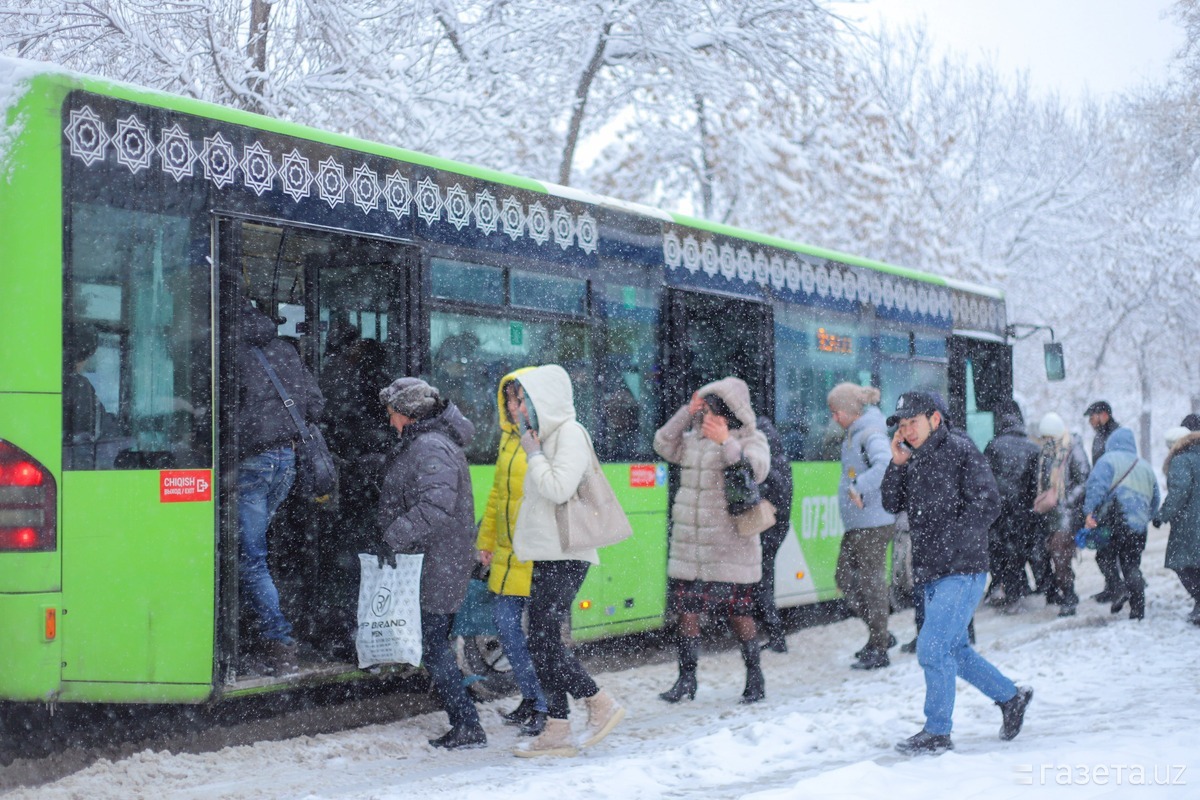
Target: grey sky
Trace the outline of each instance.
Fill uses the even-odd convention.
[[[895,26],[924,20],[935,44],[994,62],[1002,72],[1013,73],[1026,69],[1035,90],[1060,92],[1064,100],[1076,99],[1086,91],[1100,97],[1137,87],[1144,82],[1160,82],[1167,74],[1169,60],[1183,42],[1183,30],[1163,13],[1173,4],[1168,0],[873,0],[864,4],[838,4],[838,10],[871,26],[881,20]]]

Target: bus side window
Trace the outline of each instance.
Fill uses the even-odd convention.
[[[164,214],[129,211],[104,204],[76,202],[71,209],[71,258],[67,275],[67,305],[63,338],[63,436],[65,468],[87,470],[206,467],[211,465],[211,352],[210,283],[207,259],[192,256],[193,242],[208,244],[205,235],[193,237],[188,219]]]

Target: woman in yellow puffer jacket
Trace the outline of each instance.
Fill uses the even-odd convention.
[[[493,613],[501,644],[522,695],[521,703],[511,712],[501,715],[507,724],[520,725],[522,734],[536,737],[543,731],[548,708],[530,656],[522,621],[530,593],[533,562],[518,560],[513,552],[513,533],[523,497],[523,486],[527,464],[526,454],[520,443],[521,430],[515,421],[517,400],[514,379],[533,368],[526,367],[505,375],[498,386],[497,401],[501,436],[493,483],[476,542],[480,562],[491,568],[487,586],[494,596]]]

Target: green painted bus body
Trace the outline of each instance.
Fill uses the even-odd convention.
[[[0,154],[0,220],[22,235],[0,237],[0,295],[7,308],[22,312],[5,330],[0,355],[0,434],[44,464],[58,480],[58,550],[46,553],[0,553],[0,700],[102,702],[202,702],[224,694],[247,694],[279,687],[227,690],[216,675],[216,610],[218,518],[215,502],[161,503],[158,471],[62,471],[63,188],[62,177],[62,105],[68,93],[77,89],[313,140],[542,193],[547,186],[531,180],[320,131],[206,103],[64,73],[36,74],[17,102],[4,111],[7,131],[20,131]],[[665,623],[668,497],[665,481],[646,488],[632,486],[630,463],[603,465],[632,523],[634,537],[602,552],[600,565],[591,570],[571,614],[575,639],[584,640],[657,629]],[[792,522],[807,571],[795,576],[797,602],[817,602],[839,596],[832,577],[841,538],[835,500],[839,470],[836,463],[798,463],[793,466],[796,490]],[[941,278],[678,216],[679,223],[946,285]],[[485,506],[493,467],[472,467],[477,516]],[[57,610],[57,636],[48,640],[44,623],[47,610]]]

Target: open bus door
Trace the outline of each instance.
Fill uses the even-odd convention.
[[[357,555],[371,539],[378,481],[364,473],[394,441],[377,392],[397,375],[412,374],[413,297],[419,254],[416,248],[396,242],[301,228],[273,222],[221,219],[218,224],[221,312],[221,333],[219,365],[223,425],[218,436],[221,451],[218,644],[219,675],[245,677],[246,656],[254,642],[252,621],[238,613],[237,428],[235,424],[236,384],[237,304],[246,296],[278,323],[278,335],[294,344],[325,395],[324,433],[339,466],[340,490],[336,498],[321,503],[294,490],[273,518],[268,536],[270,569],[294,637],[310,646],[300,651],[328,663],[353,662],[359,569]]]
[[[727,376],[739,377],[747,383],[753,408],[756,413],[774,416],[774,332],[772,307],[764,302],[722,295],[702,294],[671,288],[665,295],[665,334],[662,338],[664,402],[661,407],[664,422],[703,385]],[[671,464],[668,471],[669,510],[672,506],[679,479],[678,467]]]
[[[774,362],[772,309],[768,303],[728,296],[707,294],[671,289],[664,295],[667,308],[664,315],[666,334],[663,338],[664,401],[662,407],[663,421],[689,400],[693,392],[706,383],[728,376],[739,377],[747,383],[755,413],[774,416],[773,374]]]
[[[995,435],[993,410],[1000,401],[1012,398],[1013,387],[1012,346],[998,339],[988,340],[955,335],[948,339],[948,356],[949,410],[954,424],[962,426],[981,451]]]

